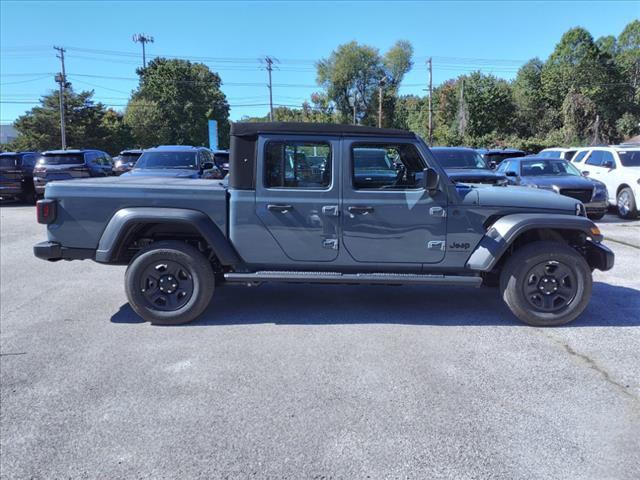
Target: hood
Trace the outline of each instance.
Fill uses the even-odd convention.
[[[557,194],[551,191],[519,186],[509,186],[507,187],[480,188],[476,189],[478,194],[478,201],[480,206],[503,207],[512,207],[536,210],[555,210],[570,214],[575,216],[576,210],[576,204],[581,203],[573,198]]]
[[[200,176],[198,171],[190,169],[137,169],[135,168],[124,174],[121,176],[137,176],[160,177],[192,178],[199,178]]]
[[[552,190],[569,189],[591,189],[597,183],[601,183],[596,180],[574,175],[559,175],[555,176],[548,176],[522,177],[523,184],[530,185],[535,185],[539,188]]]

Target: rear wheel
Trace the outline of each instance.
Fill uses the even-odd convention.
[[[500,287],[504,301],[515,315],[525,323],[536,326],[552,326],[565,324],[573,320],[583,312],[589,302],[592,286],[591,270],[584,258],[572,248],[560,242],[538,241],[525,246],[515,252],[506,263],[501,274]]]
[[[604,216],[606,212],[602,212],[598,213],[594,213],[588,214],[588,218],[595,221],[601,220]]]
[[[207,258],[195,248],[185,243],[176,241],[162,241],[153,243],[139,252],[129,265],[125,274],[125,290],[132,309],[144,319],[154,324],[165,325],[176,325],[190,322],[197,318],[207,307],[213,295],[215,283],[214,273]]]
[[[617,196],[617,209],[619,217],[626,219],[631,219],[636,218],[638,214],[637,205],[634,196],[633,191],[628,187],[621,189]]]

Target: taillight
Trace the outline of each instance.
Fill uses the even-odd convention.
[[[46,173],[46,167],[42,166],[39,166],[34,168],[33,173],[40,174]]]
[[[48,199],[44,199],[38,201],[36,205],[37,219],[38,223],[43,224],[50,224],[54,222],[56,218],[57,210],[57,202],[54,200]]]

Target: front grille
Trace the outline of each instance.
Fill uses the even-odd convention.
[[[576,199],[584,203],[590,202],[592,197],[593,189],[561,189],[560,194]]]

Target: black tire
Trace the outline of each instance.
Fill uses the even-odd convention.
[[[619,191],[616,200],[616,207],[619,217],[625,219],[635,219],[638,215],[637,205],[632,189],[627,186]]]
[[[214,292],[215,284],[214,272],[207,258],[195,248],[183,242],[175,241],[159,241],[151,244],[139,252],[130,263],[125,274],[125,291],[132,309],[145,320],[157,325],[177,325],[191,322],[204,312],[210,302]]]
[[[539,241],[526,245],[517,251],[507,260],[502,271],[500,281],[500,289],[503,299],[514,315],[523,322],[535,326],[555,326],[565,324],[572,321],[584,311],[590,299],[592,287],[591,269],[583,257],[577,251],[563,243],[548,241]]]
[[[606,212],[602,212],[600,213],[596,213],[588,214],[588,218],[594,221],[598,221],[602,219],[605,215]]]

